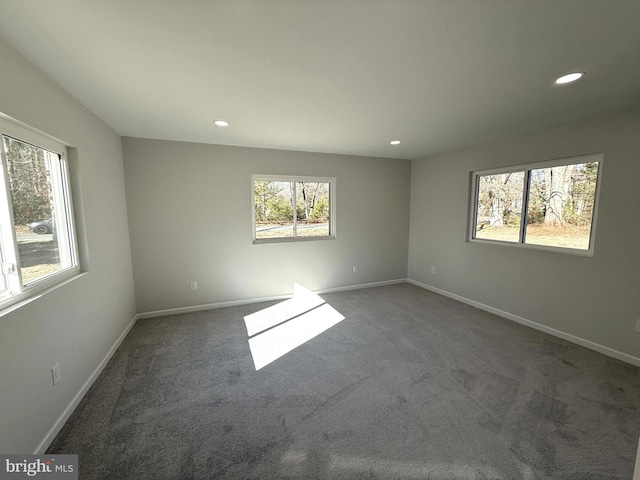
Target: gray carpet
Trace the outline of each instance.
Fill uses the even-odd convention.
[[[243,317],[278,302],[242,306],[139,321],[50,447],[48,453],[79,453],[81,479],[505,479],[628,480],[632,477],[640,426],[640,369],[405,283],[389,286],[321,295],[324,300],[346,318],[326,331],[256,372]]]

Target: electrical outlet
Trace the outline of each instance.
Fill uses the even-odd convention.
[[[197,285],[197,281],[191,281],[190,283],[190,287],[191,291],[197,291],[198,286]]]
[[[436,267],[432,266],[431,267],[431,274],[435,274],[436,272]]]
[[[353,273],[357,273],[358,271],[358,267],[357,265],[353,265],[352,270]]]
[[[637,320],[635,331],[640,332],[640,319]]]
[[[53,385],[56,385],[61,379],[61,372],[59,362],[52,367],[51,366],[51,370]]]

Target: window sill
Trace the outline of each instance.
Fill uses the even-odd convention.
[[[81,272],[75,269],[73,271],[47,282],[32,289],[10,297],[0,304],[0,317],[7,315],[33,302],[55,290],[74,281],[87,274],[87,272]]]
[[[312,241],[335,240],[335,235],[330,236],[316,237],[288,237],[274,238],[254,239],[252,244],[260,244],[283,243],[305,242]]]
[[[471,238],[473,239],[466,240],[471,243],[494,245],[512,247],[530,250],[534,250],[545,251],[553,253],[566,254],[587,257],[594,257],[593,247],[589,250],[583,250],[564,247],[544,246],[546,245],[527,244],[516,242],[511,242],[496,240]]]

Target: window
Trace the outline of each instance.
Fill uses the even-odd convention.
[[[598,154],[508,168],[472,173],[472,199],[470,225],[470,240],[499,242],[545,249],[567,249],[576,253],[593,254],[599,179],[603,156]]]
[[[253,243],[262,243],[304,240],[335,239],[335,178],[278,176],[266,175],[252,175],[253,231]]]
[[[0,197],[0,258],[2,269],[0,280],[0,307],[6,306],[52,286],[78,272],[77,250],[75,238],[65,146],[42,134],[10,121],[3,117],[0,121],[2,174],[0,178],[0,187],[3,193]]]

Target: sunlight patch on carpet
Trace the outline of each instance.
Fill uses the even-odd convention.
[[[324,301],[321,297],[295,282],[293,297],[287,300],[244,317],[249,339],[249,344],[256,370],[260,369],[278,359],[342,321],[345,317]]]

